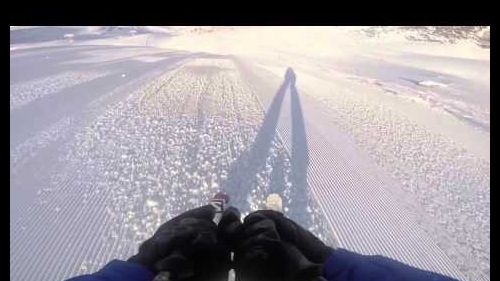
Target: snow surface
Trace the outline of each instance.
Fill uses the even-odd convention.
[[[284,211],[328,243],[367,254],[383,254],[425,269],[438,271],[463,280],[489,280],[490,176],[489,28],[432,27],[130,27],[11,27],[10,91],[11,201],[10,228],[12,280],[61,280],[77,274],[93,272],[115,257],[125,259],[136,252],[138,244],[151,235],[161,223],[185,210],[206,203],[217,190],[224,189],[244,215],[263,206],[265,195],[279,191],[284,198]]]

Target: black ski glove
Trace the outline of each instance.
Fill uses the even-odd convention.
[[[140,246],[138,254],[128,260],[148,267],[155,274],[166,271],[170,273],[170,280],[183,280],[187,281],[208,280],[212,281],[226,280],[230,266],[230,248],[217,240],[217,226],[212,220],[215,214],[215,209],[211,204],[185,212],[162,225],[151,238],[147,240]]]
[[[322,280],[322,264],[312,262],[293,244],[285,240],[283,236],[279,233],[277,226],[274,221],[256,212],[251,214],[245,218],[242,228],[237,233],[239,241],[235,249],[234,261],[236,273],[238,280],[247,281],[255,281],[259,280],[266,281],[301,281]]]
[[[243,225],[241,221],[241,215],[238,209],[234,207],[230,207],[226,209],[218,225],[218,241],[223,245],[233,250],[237,247],[240,242],[242,238],[243,232]]]
[[[310,232],[282,214],[282,213],[271,210],[260,210],[248,215],[245,219],[245,224],[253,224],[260,221],[268,219],[274,222],[277,232],[282,240],[293,245],[310,261],[316,263],[323,264],[333,251],[334,249],[326,245],[319,239]]]

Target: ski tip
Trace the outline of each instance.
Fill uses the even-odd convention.
[[[213,200],[222,200],[223,202],[227,204],[228,203],[230,198],[229,197],[227,194],[221,191],[217,193],[213,198]]]
[[[272,210],[280,212],[284,212],[283,211],[282,199],[280,195],[276,193],[272,193],[267,196],[265,204],[266,204],[266,209],[271,210]]]

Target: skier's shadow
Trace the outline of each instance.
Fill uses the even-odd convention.
[[[288,68],[285,74],[284,81],[276,93],[266,113],[262,124],[250,149],[242,153],[230,168],[227,180],[223,186],[225,191],[230,197],[233,205],[239,208],[243,212],[249,211],[247,199],[257,179],[257,174],[266,168],[266,160],[269,156],[270,150],[276,137],[276,131],[283,102],[288,86],[290,90],[291,118],[292,128],[290,166],[289,180],[292,186],[288,189],[289,195],[286,191],[285,170],[286,166],[283,157],[278,153],[274,160],[268,189],[265,193],[279,193],[283,197],[283,193],[287,193],[287,198],[283,198],[284,208],[288,207],[287,215],[306,227],[310,225],[310,217],[307,213],[308,202],[309,198],[307,180],[307,172],[309,161],[308,147],[301,104],[296,85],[296,76],[292,68]],[[291,202],[284,202],[288,197]]]

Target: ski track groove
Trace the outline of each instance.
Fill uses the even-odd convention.
[[[381,244],[378,235],[368,237],[364,235],[359,235],[365,233],[363,230],[351,237],[360,237],[359,241],[350,245],[355,249],[359,251],[373,254],[376,253],[374,246],[380,249],[381,246],[385,248],[391,256],[411,264],[415,264],[419,260],[412,253],[404,253],[407,255],[401,255],[400,251],[394,248],[393,244]],[[381,230],[375,225],[390,225],[388,220],[385,216],[381,221],[381,216],[376,216],[376,224],[371,220],[364,220],[362,226],[368,226],[368,229],[374,229],[378,231],[374,233],[381,233],[386,232],[392,240],[390,241],[399,241],[394,235],[401,235],[402,233],[393,232],[389,230]],[[372,206],[368,205],[363,206],[362,203],[358,203],[356,198],[350,193],[343,193],[348,196],[351,207],[355,207],[356,209],[365,210],[370,214],[380,213],[380,209],[378,212],[374,210]],[[329,198],[328,191],[322,189],[319,198]],[[344,174],[338,178],[353,180],[352,173],[347,173],[350,175]],[[376,243],[371,243],[368,247],[365,241],[376,239]],[[380,189],[377,188],[374,193],[380,198]],[[397,214],[394,209],[387,210],[392,214]],[[355,227],[358,228],[359,226],[353,224],[351,219],[351,228]],[[335,207],[327,203],[331,210]],[[331,160],[335,158],[324,157]],[[328,163],[331,168],[333,163]],[[344,187],[348,186],[344,181]],[[334,166],[336,171],[339,167]],[[310,186],[315,187],[314,183]],[[408,224],[409,222],[403,217]],[[318,147],[313,145],[312,147]],[[391,206],[395,206],[392,203]],[[422,267],[422,264],[418,265]]]
[[[100,239],[92,239],[92,244],[87,248],[92,250],[90,251],[86,251],[83,259],[79,259],[82,254],[78,257],[74,257],[75,263],[79,260],[85,262],[90,258],[94,257],[92,264],[94,270],[97,270],[100,266],[105,264],[108,260],[110,255],[114,253],[114,251],[106,251],[110,246],[113,249],[117,247],[119,243],[115,238],[114,242],[111,246],[110,243],[104,243],[105,236],[113,226],[109,221],[111,220],[110,215],[105,211],[99,213],[104,214],[104,220],[103,224],[105,227],[100,229],[99,234],[103,235],[95,235],[95,233],[90,234],[90,230],[85,237],[86,238],[91,235],[100,237]],[[108,206],[102,203],[109,200],[109,194],[113,192],[107,188],[105,188],[106,192],[106,196],[99,196],[99,201],[93,200],[95,206]],[[75,271],[67,266],[66,272],[62,275],[69,276],[68,272]],[[120,233],[124,233],[124,224],[120,224]],[[94,246],[98,243],[104,244],[99,247]],[[110,163],[107,161],[107,168],[111,167]],[[88,216],[86,220],[92,220],[92,217]],[[162,88],[168,81],[158,87]],[[87,241],[90,239],[81,239],[81,241]],[[106,256],[101,253],[108,253],[108,256]],[[158,88],[156,92],[160,91]],[[91,210],[95,210],[93,207]]]
[[[81,238],[77,244],[71,242],[71,246],[63,249],[59,248],[65,246],[69,243],[64,243],[64,239],[59,239],[65,237],[71,237],[66,234],[71,233],[74,229],[82,225],[92,225],[93,216],[86,216],[84,222],[78,219],[83,215],[89,215],[84,212],[77,213],[77,217],[72,219],[66,219],[66,217],[61,215],[62,207],[61,210],[57,214],[59,220],[63,220],[70,221],[74,220],[79,221],[79,224],[72,224],[72,227],[56,233],[55,238],[52,234],[57,230],[47,227],[48,232],[43,237],[43,239],[39,245],[44,245],[37,247],[37,253],[44,253],[54,252],[57,256],[66,252],[69,248],[73,248],[79,250],[79,246],[82,246],[83,241],[88,241],[87,237],[96,235],[93,228],[86,228],[87,232]],[[34,225],[34,222],[41,219],[44,220],[54,215],[54,209],[60,205],[60,200],[67,196],[71,197],[72,200],[63,208],[77,209],[73,208],[80,200],[74,196],[75,192],[67,193],[67,191],[75,180],[75,177],[71,178],[66,178],[60,187],[54,187],[52,192],[55,197],[51,200],[47,200],[47,205],[40,209],[40,206],[36,204],[31,205],[29,209],[24,213],[33,213],[37,208],[45,215],[40,216],[40,214],[28,216],[29,220],[24,224],[29,225]],[[67,272],[76,271],[72,267],[78,260],[77,255],[73,255],[73,257],[67,265],[64,273],[60,270],[52,271],[53,267],[47,267],[54,260],[46,259],[41,263],[33,262],[30,264],[37,265],[35,270],[31,271],[31,275],[27,275],[27,279],[21,275],[21,280],[45,280],[43,278],[53,275],[68,277]],[[11,250],[14,254],[11,258],[13,266],[10,271],[13,273],[20,272],[19,267],[22,263],[14,261],[27,253],[27,248],[32,244],[24,243],[21,247],[17,246],[25,241],[22,235],[18,235],[20,231],[24,231],[18,226],[17,230],[11,234],[11,237],[15,237],[14,241],[11,245]],[[89,204],[85,205],[93,212],[99,213],[95,207],[104,206],[103,202],[107,200],[106,196],[99,196],[98,200],[87,200]],[[87,248],[93,251],[81,251],[92,256],[98,248],[93,245],[100,242],[99,239],[91,239],[93,244]],[[106,233],[105,231],[112,227],[109,223],[105,229],[100,228],[97,234]],[[97,269],[96,264],[99,265],[106,261],[101,260],[93,265]],[[109,216],[105,213],[105,223],[109,220]],[[39,254],[31,255],[31,259]],[[99,251],[97,258],[102,256]],[[80,181],[79,188],[83,185]],[[55,243],[59,243],[55,247],[53,247]],[[45,274],[40,275],[41,271]],[[35,279],[33,275],[37,275]],[[102,252],[102,247],[99,248]],[[48,277],[46,280],[51,280]],[[60,263],[59,268],[62,266]],[[14,249],[17,251],[12,251]]]
[[[59,205],[57,200],[51,200],[47,202],[48,206],[39,210],[43,215],[41,216],[28,216],[34,220],[38,220],[43,219],[46,221],[47,217],[53,216],[54,209]],[[49,229],[49,232],[44,231],[43,233],[44,235],[42,241],[38,241],[41,246],[35,249],[35,253],[30,253],[33,254],[28,257],[28,262],[35,257],[39,258],[38,257],[39,252],[46,249],[48,246],[46,242],[51,237],[50,232],[50,228],[46,227]],[[30,241],[24,244],[18,253],[22,258],[22,255],[31,252],[26,249],[31,246],[32,240],[28,239],[19,239],[19,241]],[[63,188],[69,186],[66,180],[66,184],[63,185]],[[13,271],[16,272],[17,267],[13,267]],[[13,263],[19,266],[21,266],[21,263]],[[32,274],[36,274],[36,271],[33,271]],[[31,221],[28,225],[32,225]],[[29,280],[36,280],[34,279],[26,279]],[[46,259],[43,261],[45,262],[48,260]],[[36,264],[38,263],[33,263]],[[32,276],[27,276],[30,277]]]
[[[54,252],[55,256],[63,256],[64,252],[69,248],[73,249],[73,252],[79,252],[79,246],[83,246],[83,243],[90,240],[85,239],[90,233],[96,229],[92,228],[86,228],[87,232],[81,237],[84,239],[78,239],[77,243],[64,243],[66,237],[72,237],[70,234],[83,225],[91,225],[91,223],[94,218],[93,216],[88,216],[84,211],[77,212],[75,217],[70,220],[82,222],[78,224],[72,224],[70,228],[66,228],[64,231],[60,231],[54,236],[57,238],[52,238],[52,244],[45,247],[47,248]],[[51,259],[47,259],[42,263],[40,263],[38,267],[40,271],[46,274],[37,277],[43,280],[44,275],[61,274],[62,271],[40,270],[46,268],[54,269],[57,264],[53,264],[55,261]],[[101,203],[107,199],[104,197],[100,197],[92,202],[95,204],[91,207],[95,207],[103,206]],[[81,201],[79,197],[73,196],[73,200],[69,202],[68,206],[74,207]],[[69,261],[65,270],[66,271],[70,270],[77,255],[73,255],[73,258]],[[79,182],[77,186],[79,189],[86,184]],[[71,212],[67,212],[65,216],[75,215]],[[99,209],[91,208],[90,211],[95,211]],[[58,243],[56,247],[52,247],[54,243]],[[69,208],[72,210],[76,210],[76,208]],[[98,239],[94,239],[94,244]],[[52,267],[47,267],[52,263]],[[34,274],[38,271],[34,270]],[[27,279],[31,281],[35,279]],[[94,231],[92,235],[96,234]],[[61,220],[64,220],[62,216]],[[60,263],[58,267],[61,267]],[[89,249],[94,249],[90,247]]]
[[[71,71],[59,74],[20,83],[17,83],[10,86],[10,111],[17,110],[33,102],[61,91],[68,88],[75,87],[83,83],[89,82],[94,80],[111,74],[110,72],[96,71],[88,71],[80,73]]]
[[[387,226],[394,225],[394,221],[390,221],[389,216],[376,216],[376,214],[394,214],[396,219],[403,219],[409,225],[417,225],[409,220],[400,210],[396,210],[397,203],[392,200],[383,190],[382,186],[375,182],[366,182],[366,179],[371,179],[369,174],[359,174],[349,157],[330,155],[333,151],[340,154],[334,147],[326,148],[328,146],[326,141],[320,144],[315,144],[315,140],[311,140],[308,134],[309,148],[314,156],[310,159],[320,159],[329,162],[325,165],[311,165],[315,170],[318,166],[325,167],[333,167],[335,171],[339,171],[343,174],[336,179],[343,181],[344,191],[338,191],[345,196],[351,207],[341,206],[347,210],[353,207],[360,210],[364,210],[374,221],[365,218],[362,222],[350,219],[345,225],[349,225],[356,233],[354,236],[352,232],[350,234],[357,238],[350,246],[354,249],[363,253],[374,254],[380,252],[382,248],[392,257],[417,266],[427,268],[433,263],[444,270],[449,274],[456,276],[457,270],[450,270],[449,263],[433,259],[430,261],[422,255],[415,256],[411,251],[402,253],[395,243],[386,244],[380,244],[380,239],[378,235],[370,236],[364,235],[370,231],[361,231],[365,228],[379,234],[385,232],[393,241],[404,242],[406,235],[416,239],[406,240],[409,241],[418,241],[423,242],[430,249],[436,250],[444,254],[434,243],[430,244],[428,240],[421,236],[416,226],[413,232],[407,233],[401,231],[407,227],[402,226],[399,230],[392,231],[387,229],[380,229],[380,225]],[[379,202],[369,202],[373,204],[367,204],[363,202],[359,202],[359,196],[355,196],[348,187],[353,187],[348,182],[355,182],[355,179],[361,179],[362,186],[369,186],[373,187],[374,196],[371,198],[377,198]],[[334,192],[323,189],[316,198],[332,198]],[[348,165],[335,165],[339,162],[333,163],[334,159],[342,159],[346,161]],[[312,182],[311,186],[313,193],[317,193],[316,183]],[[336,207],[323,200],[323,204],[328,204],[331,211]],[[327,175],[328,180],[332,183],[331,174],[326,172],[322,175]],[[354,167],[350,172],[346,172],[342,167]],[[308,128],[314,128],[310,123]],[[339,185],[333,185],[338,190]],[[317,151],[321,149],[321,153]],[[418,249],[418,247],[412,249]]]
[[[104,229],[100,227],[97,233],[93,232],[93,228],[84,228],[88,230],[87,231],[84,237],[85,239],[79,239],[79,243],[74,248],[79,251],[81,245],[82,247],[85,242],[90,240],[92,244],[88,245],[86,248],[92,251],[80,251],[78,256],[73,254],[73,259],[67,264],[76,266],[78,261],[86,261],[87,256],[93,257],[94,256],[100,256],[98,255],[93,255],[98,249],[102,249],[102,247],[96,247],[96,243],[103,242],[98,239],[87,239],[89,236],[102,237],[101,235],[107,233],[106,231],[112,226],[106,223],[109,221],[109,215],[104,212],[96,212],[97,214],[101,213],[105,213],[103,220]],[[99,200],[92,200],[94,204],[88,209],[93,211],[99,209],[94,207],[107,206],[102,203],[108,200],[108,196],[99,196]],[[65,278],[69,276],[71,271],[75,269],[70,267],[72,266],[67,266],[65,272],[61,274]],[[95,218],[92,216],[86,216],[84,225],[92,225],[91,223]],[[78,215],[86,215],[83,211]],[[86,257],[82,259],[79,259],[82,255]],[[101,264],[100,262],[96,264]]]
[[[54,206],[57,206],[57,201],[53,200],[55,201],[47,201],[48,206],[52,207],[50,208],[43,208],[44,213],[49,212],[51,212],[48,210],[54,210]],[[27,222],[26,220],[26,225],[32,225],[34,221],[40,220],[40,217],[34,216],[27,216],[28,220]],[[23,240],[24,239],[18,239],[17,242],[12,243],[13,248],[17,248],[19,244],[22,244],[21,248],[22,247],[27,247],[29,243],[23,243]],[[14,233],[13,234],[12,236],[16,238],[18,237],[22,237],[22,235],[27,235],[25,230],[21,230],[18,227],[18,231]],[[40,207],[38,204],[33,204],[30,208],[31,212]],[[69,179],[68,179],[63,186],[63,187],[68,185]],[[17,252],[17,254],[24,253],[24,251],[19,251],[21,252]],[[17,257],[17,255],[13,255],[12,257],[13,259]],[[25,248],[20,249],[25,250]],[[21,231],[21,233],[18,232]]]
[[[66,228],[65,231],[61,231],[54,236],[57,237],[52,239],[52,244],[48,248],[52,251],[55,256],[68,256],[64,253],[71,249],[71,253],[79,253],[79,251],[74,251],[79,249],[79,245],[83,243],[84,239],[79,239],[73,243],[68,244],[63,242],[67,237],[71,237],[71,233],[75,233],[73,231],[79,227],[74,223],[70,228]],[[42,271],[43,275],[39,276],[40,280],[46,280],[43,278],[48,278],[52,273],[58,277],[64,269],[60,268],[64,265],[60,264],[57,266],[52,259],[45,259],[44,262],[39,264],[37,268],[48,268],[51,270]],[[80,198],[74,196],[72,200],[65,206],[72,207],[76,206],[80,202]],[[72,220],[80,222],[84,213],[85,212],[78,212],[72,219]],[[72,264],[73,261],[77,255],[72,254],[69,260],[68,264]],[[78,186],[80,189],[83,185],[83,183],[79,183]],[[70,212],[66,213],[66,217],[72,215]],[[82,222],[87,223],[88,219]],[[34,270],[33,272],[34,274],[38,271]],[[28,280],[33,280],[31,276]],[[56,243],[56,247],[52,246]],[[65,268],[68,270],[68,267]],[[60,219],[64,219],[64,217]]]
[[[71,212],[67,212],[65,217],[59,218],[63,221],[78,221],[78,224],[72,224],[70,228],[67,228],[63,231],[59,231],[52,240],[52,244],[48,245],[44,242],[45,247],[52,250],[47,252],[54,252],[55,256],[64,256],[64,252],[71,248],[75,252],[82,254],[80,250],[80,246],[83,246],[86,241],[92,241],[93,244],[87,246],[94,251],[98,248],[93,246],[100,240],[98,239],[86,239],[90,236],[98,236],[97,234],[105,233],[102,228],[98,229],[98,233],[94,232],[95,228],[85,228],[87,231],[74,243],[64,243],[66,237],[73,237],[69,234],[74,233],[76,229],[86,225],[90,226],[95,218],[80,210],[72,219],[65,219],[71,215],[75,215]],[[78,260],[79,255],[72,255],[65,269],[57,270],[53,272],[49,270],[45,271],[41,270],[37,272],[45,272],[45,275],[37,276],[41,281],[47,275],[56,274],[61,275],[65,278],[67,277],[66,272],[71,271]],[[107,196],[98,196],[98,200],[92,200],[93,205],[85,205],[91,208],[87,210],[98,213],[99,208],[106,205],[102,203],[107,200]],[[78,206],[81,201],[80,197],[68,195],[73,199],[63,207],[73,210],[77,210],[74,206]],[[39,264],[38,268],[42,269],[47,268],[53,268],[46,266],[55,261],[49,259],[45,259],[44,262]],[[76,189],[79,190],[80,188],[85,186],[85,184],[79,181]],[[108,230],[111,226],[108,224],[104,224]],[[56,247],[52,247],[54,243],[58,243]],[[58,214],[63,214],[62,209]],[[109,218],[106,215],[105,222]],[[71,188],[68,184],[64,186]],[[63,274],[61,270],[67,271]],[[64,247],[70,244],[72,244],[68,247]],[[33,271],[34,275],[37,271]],[[59,268],[62,266],[59,263]],[[55,199],[53,202],[57,202]],[[50,210],[54,208],[49,208]]]

